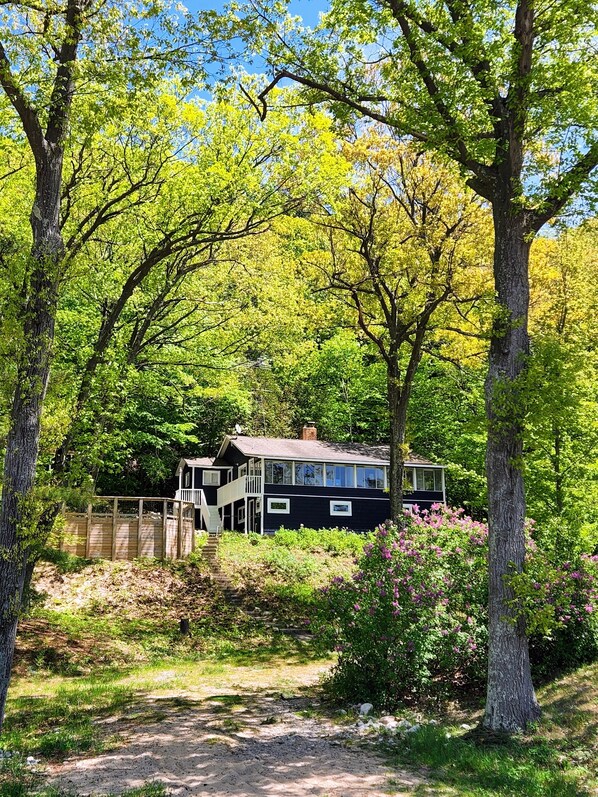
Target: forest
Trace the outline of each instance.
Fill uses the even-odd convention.
[[[318,5],[319,21],[307,27],[294,4],[261,0],[210,7],[141,0],[18,0],[0,3],[0,425],[2,507],[0,523],[0,729],[6,704],[18,622],[33,570],[60,527],[62,504],[98,495],[173,496],[180,457],[215,456],[224,435],[239,427],[249,436],[292,437],[311,420],[324,441],[390,445],[391,534],[404,535],[403,464],[411,451],[446,466],[447,504],[477,524],[488,524],[487,555],[470,554],[481,579],[480,638],[488,689],[481,727],[497,733],[521,732],[541,716],[531,677],[528,639],[554,639],[567,623],[558,606],[548,618],[533,592],[546,582],[575,602],[565,581],[578,578],[584,631],[595,639],[572,664],[590,662],[598,651],[598,628],[586,631],[598,611],[598,473],[598,411],[596,167],[598,160],[594,7],[573,2],[417,0],[355,0]],[[337,621],[351,626],[359,599],[338,594]],[[386,557],[384,539],[377,537],[363,577],[379,578],[372,557]],[[464,521],[449,513],[437,522],[461,535]]]

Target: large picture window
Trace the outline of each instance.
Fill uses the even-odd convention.
[[[288,485],[292,484],[292,466],[290,462],[265,461],[265,482],[269,484],[284,484]]]
[[[384,471],[383,467],[357,466],[356,470],[357,476],[357,482],[356,486],[359,488],[384,489]]]
[[[309,486],[324,486],[324,466],[320,463],[295,463],[295,484]]]
[[[416,477],[416,489],[419,491],[429,491],[442,492],[442,474],[441,469],[428,469],[418,468],[415,469]]]
[[[332,487],[351,488],[355,486],[355,470],[353,466],[335,465],[326,465],[326,486]]]

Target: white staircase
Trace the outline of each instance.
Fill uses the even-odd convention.
[[[220,515],[217,506],[211,506],[202,501],[200,508],[202,519],[208,534],[217,534],[221,531],[222,525]]]

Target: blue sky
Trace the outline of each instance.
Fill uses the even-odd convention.
[[[327,0],[291,0],[289,7],[292,14],[301,16],[306,24],[311,26],[317,24],[319,13],[327,9],[329,4]],[[225,4],[224,0],[183,0],[184,4],[190,11],[194,11],[202,9],[221,9]]]

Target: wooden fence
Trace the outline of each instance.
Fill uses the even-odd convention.
[[[97,496],[87,507],[86,511],[65,511],[66,520],[60,543],[61,550],[86,558],[101,558],[113,560],[130,560],[141,557],[168,559],[183,559],[195,550],[194,507],[190,502],[161,498],[110,496]]]

